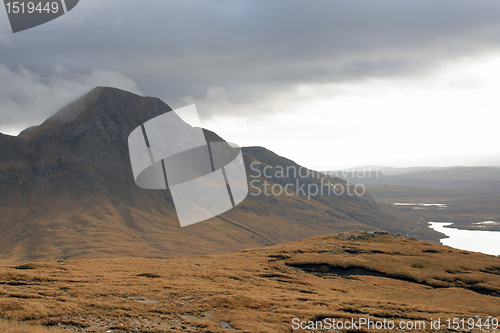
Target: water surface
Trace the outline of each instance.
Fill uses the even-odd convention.
[[[500,255],[500,231],[470,230],[462,230],[454,228],[445,228],[445,226],[453,224],[454,223],[442,222],[429,222],[429,226],[436,231],[440,232],[448,236],[450,238],[445,238],[440,240],[442,244],[458,249],[477,252],[494,255]]]

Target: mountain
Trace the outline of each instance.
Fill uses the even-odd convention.
[[[271,186],[283,186],[289,183],[309,185],[336,184],[352,192],[353,186],[338,178],[327,177],[307,169],[306,176],[288,175],[282,178],[277,172],[282,168],[301,168],[297,164],[262,147],[242,148],[249,181],[259,179],[259,187],[252,187],[246,200],[234,209],[207,221],[184,228],[180,227],[169,190],[145,190],[135,185],[128,155],[128,136],[132,130],[146,121],[172,110],[169,106],[157,98],[139,96],[119,89],[98,87],[60,110],[38,127],[15,137],[0,134],[0,262],[66,258],[92,258],[130,256],[157,258],[226,252],[251,247],[266,246],[328,233],[358,230],[385,230],[404,233],[414,228],[414,220],[388,207],[376,203],[368,193],[361,195],[321,195],[308,197],[299,192],[293,195],[269,196],[262,193],[265,180]],[[437,234],[424,228],[417,236],[437,241]],[[214,133],[204,130],[207,141],[224,141]],[[272,177],[257,176],[267,168]]]

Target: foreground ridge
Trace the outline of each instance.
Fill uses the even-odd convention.
[[[252,332],[278,332],[291,331],[294,320],[318,322],[330,318],[338,320],[357,320],[362,319],[393,321],[396,325],[403,321],[418,321],[427,325],[425,331],[430,331],[430,321],[440,318],[443,326],[447,318],[500,318],[500,258],[451,248],[437,244],[405,238],[393,233],[381,232],[355,232],[315,237],[291,243],[224,254],[170,259],[113,259],[39,262],[0,268],[0,310],[5,318],[84,332],[220,332],[230,329]]]

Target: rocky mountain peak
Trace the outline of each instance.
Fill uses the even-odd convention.
[[[97,87],[73,102],[65,106],[30,133],[26,134],[27,139],[57,138],[62,141],[70,141],[74,139],[89,136],[102,139],[119,140],[126,143],[129,134],[132,130],[146,121],[159,115],[172,110],[169,106],[159,99],[150,97],[142,97],[132,93],[115,88],[103,87]]]

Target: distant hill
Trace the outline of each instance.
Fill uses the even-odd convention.
[[[406,167],[395,167],[387,166],[369,165],[364,166],[360,166],[342,170],[330,171],[325,171],[324,174],[337,175],[342,176],[340,175],[349,174],[355,172],[378,172],[382,173],[386,175],[398,175],[419,172],[426,171],[443,169],[447,169],[447,168],[428,166]]]
[[[39,126],[16,137],[0,135],[0,262],[65,258],[92,258],[128,256],[161,258],[165,257],[226,252],[245,248],[271,245],[328,233],[358,230],[385,230],[404,233],[414,228],[414,220],[401,213],[376,203],[368,193],[360,196],[336,195],[313,196],[310,200],[303,195],[283,196],[250,195],[240,206],[216,218],[180,229],[169,190],[145,190],[135,185],[130,165],[127,142],[129,133],[145,121],[172,110],[169,106],[157,98],[143,97],[118,89],[99,87],[61,109]],[[251,162],[259,162],[259,168],[270,166],[274,173],[277,166],[301,167],[291,161],[261,147],[243,148],[247,171]],[[303,185],[326,181],[347,186],[345,181],[338,178],[301,178],[292,177],[269,179],[270,185],[298,181]],[[224,141],[214,133],[205,130],[206,141]],[[421,237],[436,240],[436,234],[429,230],[422,230]]]
[[[30,126],[19,133],[18,136],[24,135],[29,133],[37,128],[37,126]]]
[[[378,185],[409,185],[458,191],[466,191],[490,194],[500,194],[500,168],[496,167],[452,167],[450,168],[439,168],[432,170],[389,175],[384,172],[367,169],[350,172],[344,172],[326,173],[332,175],[337,175],[345,179],[354,184],[363,184],[367,186]]]

